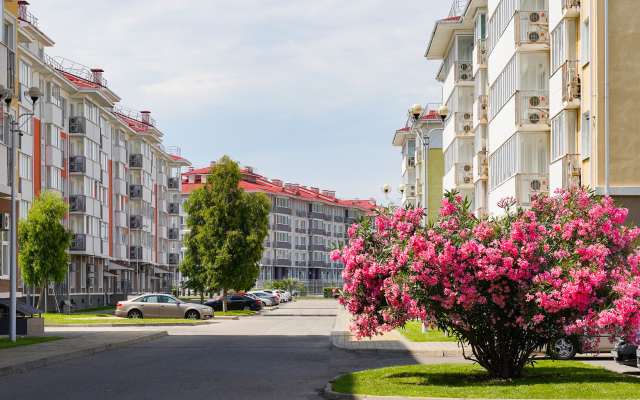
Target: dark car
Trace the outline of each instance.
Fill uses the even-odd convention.
[[[637,345],[626,344],[623,340],[619,340],[611,352],[612,357],[617,363],[630,366],[637,366],[637,358],[636,354],[638,347]]]
[[[258,311],[262,309],[262,303],[258,300],[242,295],[237,294],[227,295],[227,310],[235,310]],[[222,295],[216,299],[205,302],[205,305],[212,307],[216,311],[223,311]]]

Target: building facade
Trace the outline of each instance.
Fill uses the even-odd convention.
[[[0,68],[6,67],[7,74],[0,74],[0,83],[17,94],[17,101],[7,110],[22,122],[19,143],[16,176],[18,187],[17,201],[20,218],[26,218],[31,204],[42,191],[58,193],[69,204],[69,212],[62,222],[73,232],[68,278],[61,284],[51,284],[47,289],[49,312],[63,300],[72,299],[81,309],[111,304],[129,294],[154,291],[168,292],[177,278],[176,269],[180,261],[179,208],[181,188],[181,168],[190,164],[181,156],[179,148],[163,147],[162,134],[148,111],[137,112],[119,105],[120,99],[107,82],[101,69],[88,67],[61,57],[51,57],[47,51],[55,44],[39,27],[38,19],[27,10],[28,2],[3,2],[4,27],[0,55]],[[0,154],[0,195],[0,212],[10,212],[7,153],[11,148],[9,124],[4,123],[1,145],[7,149]],[[2,231],[2,273],[0,277],[0,298],[9,296],[8,237],[14,231]],[[34,305],[40,292],[39,288],[26,286],[18,280],[17,299]],[[42,101],[33,107],[31,100],[23,93],[33,86],[39,87],[44,95]],[[29,120],[25,115],[30,113],[36,114]]]
[[[278,281],[285,278],[297,278],[306,283],[309,289],[318,288],[321,292],[324,282],[338,284],[343,282],[341,274],[344,267],[342,263],[331,260],[330,253],[339,243],[349,243],[348,229],[357,218],[374,214],[374,210],[378,207],[374,199],[364,200],[344,200],[337,198],[335,192],[272,179],[257,174],[254,168],[246,166],[242,170],[242,180],[239,185],[245,192],[252,193],[260,192],[265,194],[272,204],[269,219],[270,226],[268,235],[264,243],[264,251],[260,266],[259,285],[266,281]],[[197,169],[191,168],[183,174],[182,191],[182,202],[187,200],[191,191],[203,185],[206,181],[208,172],[214,165],[213,161],[209,167]],[[187,215],[183,213],[183,231],[187,229],[185,224]]]
[[[443,191],[442,180],[444,173],[444,158],[442,150],[442,121],[437,112],[439,104],[430,104],[424,108],[422,113],[414,123],[396,131],[392,141],[393,146],[400,147],[402,158],[402,182],[406,188],[402,197],[402,207],[419,205],[424,208],[427,203],[427,216],[430,221],[437,218]],[[426,142],[428,145],[426,157],[423,156]]]
[[[502,197],[516,197],[520,206],[529,206],[533,192],[551,192],[575,184],[588,185],[602,195],[605,191],[605,139],[607,111],[605,105],[605,17],[604,0],[455,0],[449,16],[436,22],[425,57],[429,60],[438,60],[442,63],[436,79],[443,83],[442,101],[451,111],[444,130],[445,175],[442,189],[456,189],[472,200],[477,216],[502,213],[496,204]],[[630,134],[640,103],[640,95],[634,87],[638,73],[625,67],[638,58],[636,35],[630,34],[640,22],[639,13],[628,12],[638,6],[631,0],[610,2],[610,152],[610,193],[630,209],[628,221],[640,222],[640,176],[632,171],[640,171],[640,163],[633,149],[640,146],[640,139]]]

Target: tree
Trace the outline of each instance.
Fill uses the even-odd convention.
[[[197,279],[203,278],[206,287],[215,287],[222,288],[225,300],[230,288],[243,291],[253,287],[260,271],[258,264],[262,256],[264,240],[268,233],[270,203],[264,193],[246,193],[239,185],[242,175],[237,163],[224,155],[209,172],[206,183],[201,187],[193,191],[183,207],[188,214],[187,226],[191,231],[187,236],[187,251],[185,256],[186,264],[197,266],[190,270],[188,266],[185,272],[194,274]],[[223,301],[223,312],[228,304]]]
[[[294,290],[301,292],[307,289],[305,286],[299,279],[295,278],[285,278],[278,282],[274,282],[271,286],[275,289],[289,291],[292,295]]]
[[[477,362],[495,377],[509,379],[519,376],[526,365],[533,362],[533,351],[560,336],[572,335],[581,339],[587,349],[595,343],[586,339],[603,335],[620,337],[637,344],[637,328],[640,324],[640,254],[634,242],[640,232],[637,228],[622,226],[628,210],[616,207],[610,197],[598,197],[585,188],[573,187],[551,196],[535,195],[529,210],[514,208],[515,198],[502,199],[498,205],[506,210],[504,216],[483,220],[476,219],[470,211],[470,203],[453,192],[446,194],[438,220],[426,227],[420,225],[424,211],[420,209],[383,210],[373,223],[365,221],[349,229],[350,236],[356,239],[347,247],[333,252],[333,259],[341,258],[346,265],[344,274],[349,282],[344,285],[341,301],[355,317],[354,329],[357,337],[370,336],[404,325],[407,320],[417,318],[458,338],[471,352],[466,357]]]
[[[194,190],[189,197],[189,201],[184,203],[185,210],[189,215],[187,219],[187,226],[191,229],[183,235],[183,244],[187,250],[184,253],[184,257],[179,266],[182,276],[189,277],[184,287],[200,292],[200,296],[201,304],[204,304],[204,292],[207,287],[207,270],[203,263],[199,249],[199,243],[197,239],[205,224],[204,219],[204,214],[190,205],[199,205],[204,204],[204,199],[206,192],[202,190]]]
[[[22,274],[22,278],[26,285],[35,285],[40,287],[40,295],[37,308],[41,307],[45,292],[50,282],[61,283],[66,279],[69,257],[67,252],[71,241],[71,233],[60,222],[68,211],[67,205],[59,195],[47,192],[43,192],[35,199],[28,213],[27,218],[19,221],[18,230],[18,246],[19,264]]]

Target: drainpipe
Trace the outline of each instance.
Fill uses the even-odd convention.
[[[610,96],[609,92],[610,84],[609,55],[609,0],[604,0],[605,16],[604,14],[605,22],[605,99],[605,195],[609,195],[610,177],[610,153],[609,145],[610,133]]]

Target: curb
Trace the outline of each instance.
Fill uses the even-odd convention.
[[[199,321],[201,322],[187,322],[165,323],[110,323],[88,324],[45,324],[44,327],[150,327],[157,326],[155,327],[174,326],[188,326],[207,325],[211,322]],[[230,319],[230,317],[219,317],[225,319]]]
[[[143,335],[125,340],[104,344],[89,348],[85,348],[61,354],[52,355],[41,359],[25,362],[15,364],[0,368],[0,376],[8,375],[52,364],[86,356],[118,348],[123,347],[158,338],[169,335],[166,331],[162,331]]]

